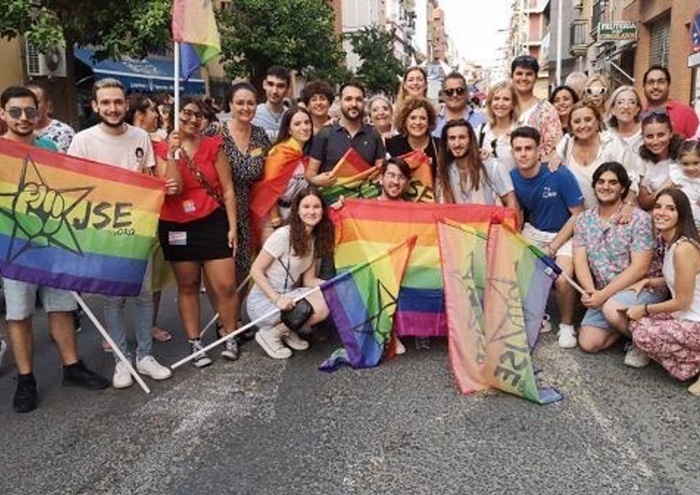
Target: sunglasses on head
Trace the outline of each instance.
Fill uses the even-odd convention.
[[[8,109],[7,112],[11,118],[16,119],[20,119],[23,113],[26,117],[26,118],[31,120],[38,117],[38,110],[34,107],[23,107],[25,108],[13,106]]]
[[[657,109],[651,109],[644,112],[640,115],[640,116],[642,120],[646,120],[648,118],[655,116],[664,118],[665,116],[665,119],[669,119],[669,116],[666,109],[664,108],[661,108]]]
[[[606,94],[607,90],[607,88],[600,86],[602,87],[589,87],[585,88],[585,91],[587,95],[592,96],[601,96]]]
[[[458,87],[456,88],[444,89],[443,92],[446,96],[451,97],[456,96],[454,95],[460,96],[464,95],[466,92],[466,88],[462,87]]]

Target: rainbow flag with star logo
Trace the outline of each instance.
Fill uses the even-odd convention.
[[[164,197],[164,182],[157,178],[13,142],[0,138],[0,271],[3,277],[75,291],[127,296],[137,295],[140,291],[149,257],[155,242],[159,213]]]
[[[408,259],[417,238],[413,236],[382,254],[339,275],[323,284],[321,288],[337,330],[344,347],[334,352],[319,368],[323,371],[334,371],[345,363],[355,368],[366,368],[378,365],[388,346],[390,340],[400,287]]]
[[[505,222],[516,226],[518,213],[511,209],[497,206],[418,203],[402,201],[350,200],[339,210],[330,212],[335,228],[335,264],[339,272],[345,271],[382,253],[411,236],[417,236],[416,244],[411,253],[399,294],[397,312],[394,319],[395,329],[399,336],[447,336],[447,325],[438,239],[437,221],[450,220],[459,224],[465,224],[482,231],[487,231],[489,224]]]

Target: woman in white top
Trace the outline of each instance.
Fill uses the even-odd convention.
[[[558,145],[555,152],[557,161],[566,165],[569,170],[574,174],[584,195],[586,208],[594,207],[597,203],[592,184],[593,174],[599,165],[606,162],[617,162],[622,164],[627,171],[633,184],[627,199],[630,200],[630,194],[634,195],[638,189],[639,175],[633,162],[631,153],[619,138],[601,132],[602,126],[601,116],[596,107],[589,103],[581,101],[573,106],[570,117],[571,134],[564,136]]]
[[[324,256],[331,256],[333,251],[333,241],[332,228],[319,189],[309,186],[298,193],[293,200],[288,224],[276,230],[266,241],[251,267],[250,274],[255,284],[247,298],[247,310],[252,321],[258,319],[277,309],[281,311],[294,308],[294,298],[302,295],[323,282],[317,275],[317,259]],[[300,351],[308,348],[309,344],[281,322],[280,312],[258,323],[259,330],[255,335],[256,340],[269,356],[275,359],[285,359],[291,356],[291,349]],[[329,313],[323,297],[318,290],[305,297],[313,308],[313,313],[306,324],[311,325],[325,320]]]
[[[651,210],[655,202],[655,195],[669,183],[671,165],[677,163],[678,153],[683,140],[680,136],[673,134],[672,124],[669,116],[665,109],[648,111],[642,115],[642,134],[644,143],[639,149],[640,163],[640,174],[642,178],[640,182],[639,199],[640,206],[646,210]]]
[[[640,116],[642,109],[641,99],[635,88],[631,86],[622,86],[614,91],[610,99],[610,104],[608,114],[608,128],[606,132],[623,140],[634,154],[638,154],[639,149],[643,142],[641,131],[641,120]]]
[[[631,287],[638,292],[645,287],[659,287],[668,286],[671,292],[671,299],[659,303],[631,306],[626,312],[631,321],[630,328],[638,357],[636,364],[639,368],[649,363],[649,357],[660,363],[677,380],[688,380],[700,373],[700,238],[697,233],[688,199],[679,189],[663,189],[657,196],[653,207],[652,216],[655,227],[660,233],[666,248],[663,265],[663,278],[644,279]],[[694,395],[700,395],[700,379],[687,389]]]
[[[455,119],[447,122],[442,131],[439,143],[438,160],[436,175],[436,197],[439,203],[459,203],[490,205],[503,205],[517,210],[517,202],[508,169],[491,157],[482,162],[473,127],[464,119]]]
[[[515,166],[511,151],[510,140],[510,133],[517,125],[519,116],[517,94],[513,86],[509,82],[505,81],[496,84],[490,88],[486,101],[486,113],[488,118],[487,122],[479,126],[476,132],[478,136],[478,144],[482,151],[482,158],[494,158],[509,171]]]

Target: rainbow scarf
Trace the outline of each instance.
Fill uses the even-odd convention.
[[[220,39],[211,0],[174,0],[172,10],[172,30],[173,40],[181,44],[181,73],[183,78],[187,79],[201,66],[209,62],[221,53]]]
[[[416,245],[411,254],[401,287],[395,319],[395,329],[399,335],[434,336],[447,336],[447,326],[436,221],[447,219],[485,231],[491,222],[507,222],[515,226],[517,219],[516,212],[505,207],[477,205],[450,205],[396,201],[362,200],[349,200],[342,209],[331,213],[336,229],[336,242],[335,263],[339,271],[347,270],[385,252],[411,236],[417,236]]]
[[[251,199],[250,208],[254,231],[259,232],[264,219],[275,205],[280,196],[284,193],[295,170],[301,161],[305,159],[299,142],[294,139],[290,139],[273,147],[267,156],[262,179],[253,186],[251,193]]]
[[[152,177],[0,139],[0,155],[3,164],[0,168],[0,269],[3,277],[65,289],[111,295],[135,295],[139,293],[150,254],[154,244],[159,213],[164,197],[164,181]]]
[[[337,350],[318,368],[324,371],[334,371],[344,364],[357,368],[373,367],[379,364],[390,340],[394,314],[396,310],[399,290],[409,256],[416,240],[414,236],[369,261],[354,267],[323,284],[321,288],[344,348]]]

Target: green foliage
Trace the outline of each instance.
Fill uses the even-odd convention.
[[[282,65],[295,70],[310,78],[321,77],[336,81],[343,76],[342,67],[344,55],[340,38],[333,33],[334,13],[328,0],[233,0],[218,15],[224,65],[227,74],[232,78],[249,77],[256,83],[262,80],[265,70],[272,65]]]
[[[0,37],[11,38],[21,34],[42,50],[52,43],[71,46],[75,43],[82,45],[95,45],[101,48],[95,55],[99,58],[116,58],[124,54],[142,58],[152,47],[161,46],[170,39],[170,12],[173,0],[4,0],[0,13]]]
[[[362,80],[370,92],[375,93],[382,92],[389,95],[395,95],[398,85],[398,77],[404,72],[404,65],[394,54],[394,32],[385,30],[377,26],[370,26],[349,34],[348,37],[352,43],[354,52],[361,58],[361,64],[357,71],[358,78]]]

